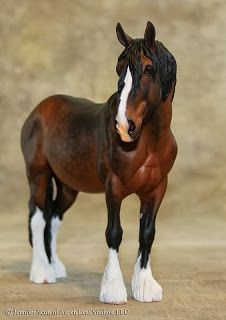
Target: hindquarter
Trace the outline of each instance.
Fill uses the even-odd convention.
[[[97,192],[104,191],[104,187],[98,176],[96,167],[99,126],[101,114],[101,107],[89,101],[65,96],[53,96],[43,101],[35,110],[30,117],[26,126],[28,127],[35,117],[38,119],[40,129],[33,136],[39,135],[40,139],[34,138],[34,143],[30,143],[29,149],[41,149],[45,159],[56,177],[66,185],[77,191],[92,192]],[[28,142],[25,142],[26,150]],[[29,132],[25,134],[29,137]],[[36,161],[34,156],[34,162]]]

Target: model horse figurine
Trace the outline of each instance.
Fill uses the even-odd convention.
[[[160,301],[162,297],[162,288],[153,277],[150,264],[150,254],[155,234],[155,223],[157,212],[167,187],[167,176],[173,165],[177,152],[177,146],[170,127],[173,101],[176,82],[176,62],[172,54],[159,42],[155,40],[155,29],[152,23],[148,22],[143,39],[133,39],[124,32],[119,23],[116,28],[118,40],[125,48],[119,57],[116,69],[119,77],[118,90],[104,104],[96,104],[89,100],[63,95],[55,95],[47,98],[34,109],[25,122],[22,131],[21,144],[26,166],[26,172],[30,188],[29,215],[29,226],[30,242],[33,247],[33,255],[30,276],[30,280],[36,283],[54,283],[57,278],[66,277],[65,267],[58,257],[56,248],[57,234],[65,212],[75,201],[79,191],[91,193],[105,192],[108,217],[106,232],[106,239],[109,249],[109,259],[102,279],[99,300],[106,303],[118,304],[127,303],[127,294],[118,258],[118,252],[123,232],[120,221],[120,207],[123,199],[134,192],[140,198],[140,216],[139,249],[132,279],[132,294],[137,301]],[[53,181],[55,181],[57,192],[53,198]]]

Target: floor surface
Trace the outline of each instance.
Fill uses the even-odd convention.
[[[128,292],[128,304],[121,306],[113,306],[98,302],[98,296],[101,279],[107,257],[107,247],[105,243],[104,234],[106,219],[103,196],[81,194],[76,204],[65,217],[63,225],[59,235],[59,254],[66,266],[69,277],[54,284],[39,285],[30,283],[28,277],[31,259],[31,250],[27,241],[27,226],[26,207],[22,206],[9,214],[3,214],[1,218],[2,231],[0,237],[1,264],[0,281],[0,291],[1,319],[5,318],[40,319],[38,318],[55,319],[75,318],[80,319],[111,319],[115,318],[138,319],[150,319],[161,320],[165,319],[180,320],[194,319],[199,320],[226,319],[226,261],[225,257],[226,229],[226,219],[217,222],[208,217],[203,222],[199,219],[189,222],[175,214],[170,215],[170,195],[166,198],[159,215],[157,226],[157,235],[153,249],[152,262],[153,273],[163,288],[164,294],[163,301],[156,303],[141,303],[132,299],[131,294],[130,283],[137,249],[138,215],[135,210],[139,206],[137,199],[133,196],[125,200],[122,210],[122,221],[124,229],[124,237],[120,251],[120,260]],[[20,312],[28,313],[27,317],[16,315]],[[13,314],[5,316],[7,312]]]
[[[100,0],[96,1],[72,0],[0,0],[0,37],[1,41],[0,60],[1,85],[0,90],[0,304],[0,319],[78,319],[191,320],[226,320],[226,151],[225,147],[226,127],[226,0],[163,0],[159,1],[141,0]],[[28,192],[23,161],[19,143],[21,127],[25,119],[38,102],[49,95],[60,93],[91,99],[97,102],[104,102],[117,88],[118,77],[115,71],[116,62],[123,49],[116,38],[115,29],[117,22],[121,23],[127,33],[133,38],[142,37],[148,20],[154,22],[157,37],[175,56],[177,63],[177,83],[173,107],[172,128],[179,146],[178,157],[169,178],[169,186],[158,215],[156,236],[152,254],[152,272],[163,288],[163,301],[158,303],[140,303],[132,299],[130,286],[138,245],[139,202],[134,196],[127,198],[122,208],[123,240],[120,250],[120,260],[128,292],[128,303],[123,306],[112,306],[98,302],[100,283],[107,259],[107,247],[105,242],[106,212],[103,195],[79,195],[77,202],[66,215],[59,236],[59,255],[67,268],[68,278],[51,285],[36,285],[29,282],[29,273],[32,252],[28,243],[27,228],[28,213],[27,208]]]

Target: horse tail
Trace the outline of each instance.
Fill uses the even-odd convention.
[[[46,224],[44,232],[44,242],[47,256],[50,262],[51,260],[51,221],[54,211],[53,191],[53,179],[54,178],[50,177],[47,188],[45,206],[44,213],[45,221],[46,219]]]

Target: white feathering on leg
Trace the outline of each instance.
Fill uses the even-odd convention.
[[[67,277],[67,276],[64,264],[62,262],[59,258],[57,254],[57,235],[62,222],[60,221],[59,217],[53,217],[51,220],[51,265],[55,273],[56,278],[63,278]]]
[[[124,283],[122,274],[119,263],[117,251],[113,249],[109,249],[109,257],[108,262],[102,279],[99,299],[101,302],[113,304],[125,304],[127,301],[127,295],[126,288]]]
[[[40,209],[36,207],[36,210],[32,218],[30,223],[32,235],[33,252],[32,263],[30,274],[30,281],[40,284],[43,283],[54,283],[56,280],[54,272],[51,266],[50,266],[48,258],[46,254],[44,240],[44,231],[46,223],[43,217],[43,213]]]
[[[140,265],[140,261],[141,257],[140,255],[137,259],[134,269],[134,273],[133,275],[131,284],[132,288],[132,292],[134,299],[135,299],[142,302],[148,302],[161,301],[162,299],[162,289],[161,287],[153,277],[149,261],[148,259],[147,267],[145,268],[141,268]]]

